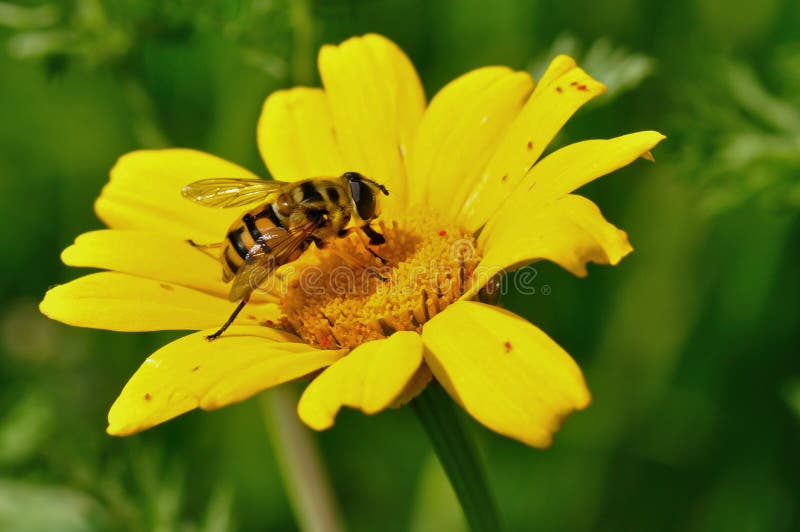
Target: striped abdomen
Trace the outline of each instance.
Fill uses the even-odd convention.
[[[271,202],[260,206],[248,212],[229,229],[224,247],[221,252],[221,259],[223,270],[223,279],[226,283],[232,279],[244,263],[249,252],[259,241],[264,232],[275,227],[283,227],[283,223],[280,217],[276,214]]]

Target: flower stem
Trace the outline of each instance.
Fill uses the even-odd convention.
[[[308,532],[338,532],[342,530],[340,515],[314,441],[311,432],[299,421],[295,408],[298,399],[297,394],[292,386],[280,386],[261,395],[261,405],[264,418],[288,496],[301,530]]]
[[[500,524],[495,500],[488,484],[484,469],[480,460],[475,443],[458,417],[458,413],[451,399],[438,383],[432,383],[411,404],[428,435],[441,464],[450,481],[470,527],[473,532],[500,531]]]
[[[293,33],[291,68],[291,75],[293,84],[310,84],[313,79],[313,69],[315,64],[313,60],[313,23],[312,8],[309,0],[295,0],[290,3],[289,12],[290,23]]]

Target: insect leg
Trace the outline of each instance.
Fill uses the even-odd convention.
[[[384,282],[385,282],[389,279],[374,271],[374,266],[366,263],[357,257],[335,246],[326,246],[323,248],[329,250],[334,254],[352,266],[363,269],[368,272],[371,276],[375,277]]]
[[[363,232],[369,239],[369,245],[380,245],[386,243],[384,236],[373,228],[368,224],[366,224],[360,228]]]
[[[237,306],[233,312],[223,325],[221,326],[219,330],[205,338],[209,341],[216,340],[233,322],[238,315],[247,303],[249,299],[249,297],[243,299]]]
[[[222,246],[223,242],[208,244],[201,244],[197,243],[191,239],[188,239],[186,242],[191,246],[197,249],[215,260],[219,260],[219,256],[217,253],[216,255],[210,250],[215,250]]]
[[[351,234],[355,233],[364,247],[371,255],[380,260],[382,264],[386,265],[389,261],[373,250],[370,246],[384,244],[385,242],[385,238],[368,224],[362,227],[353,227],[339,232],[338,237],[345,237]],[[365,240],[365,236],[370,239],[367,241]]]

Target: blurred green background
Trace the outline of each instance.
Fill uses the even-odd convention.
[[[264,96],[308,77],[318,84],[314,63],[317,46],[370,31],[384,33],[405,49],[418,68],[429,98],[448,80],[478,65],[506,64],[538,74],[555,53],[570,52],[611,91],[573,117],[555,144],[657,128],[669,137],[655,152],[657,164],[640,161],[583,189],[614,223],[627,230],[636,251],[615,268],[592,267],[588,279],[577,279],[549,264],[537,264],[536,296],[507,295],[505,305],[541,326],[580,362],[595,397],[591,408],[570,418],[550,451],[532,450],[469,423],[480,443],[508,530],[800,531],[800,104],[800,3],[793,0],[736,1],[680,0],[673,2],[560,0],[446,1],[355,0],[191,2],[187,0],[80,0],[61,2],[0,3],[0,452],[0,531],[170,530],[296,530],[257,399],[212,413],[195,412],[138,436],[119,440],[104,435],[106,409],[147,354],[179,334],[127,334],[69,328],[40,316],[36,305],[48,287],[83,273],[60,265],[59,252],[80,233],[100,227],[91,206],[117,156],[141,147],[186,146],[210,151],[266,175],[255,146],[255,125]],[[319,440],[349,530],[464,530],[460,515],[424,434],[409,408],[370,418],[348,411]]]

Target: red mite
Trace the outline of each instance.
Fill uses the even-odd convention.
[[[328,336],[326,336],[321,339],[321,347],[326,348],[329,344],[330,340]]]
[[[579,85],[577,88],[582,91],[588,91],[588,89],[586,85]]]
[[[512,345],[509,340],[504,343],[505,351],[506,353],[510,352],[512,347]]]
[[[578,82],[576,81],[574,81],[569,84],[572,86],[577,86],[578,84]]]
[[[528,141],[527,145],[527,149],[530,150],[533,148],[533,143],[532,141]]]
[[[151,399],[151,395],[149,393],[145,393],[144,398],[145,400],[149,401]]]
[[[557,92],[562,93],[563,91],[562,87],[558,86],[556,88]]]
[[[444,230],[440,230],[438,234],[443,237],[446,236],[446,231]]]

